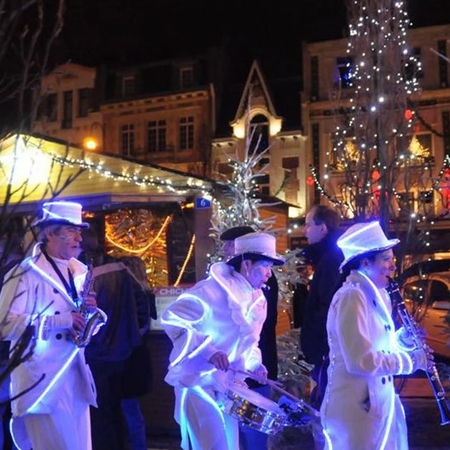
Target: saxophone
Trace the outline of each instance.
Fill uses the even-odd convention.
[[[406,331],[410,334],[417,349],[424,349],[425,344],[418,332],[416,324],[414,320],[408,312],[403,298],[400,293],[398,284],[393,279],[389,279],[389,285],[387,290],[393,303],[397,308],[399,316]],[[450,407],[445,397],[445,391],[443,387],[435,364],[434,363],[426,373],[439,409],[441,418],[441,425],[446,425],[450,423]]]
[[[88,265],[88,269],[83,287],[83,290],[80,296],[81,302],[78,311],[83,317],[85,320],[85,325],[83,330],[75,336],[74,335],[73,340],[78,347],[86,347],[89,343],[96,329],[105,324],[106,322],[105,318],[97,308],[92,312],[86,307],[84,299],[93,289],[95,278],[93,275],[93,264],[91,259]]]

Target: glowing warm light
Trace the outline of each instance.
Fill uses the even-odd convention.
[[[190,246],[186,257],[176,281],[174,284],[175,287],[179,285],[188,263],[192,255],[193,251],[195,247],[195,242],[196,238],[195,233],[192,238]]]
[[[113,238],[110,233],[110,230],[107,229],[105,235],[106,240],[116,247],[117,247],[124,251],[128,253],[137,254],[141,254],[145,252],[154,245],[154,244],[160,237],[162,233],[170,222],[174,214],[170,214],[172,215],[167,216],[165,220],[157,234],[153,240],[143,248],[137,249],[122,245],[121,243]]]
[[[241,121],[239,121],[232,125],[233,131],[234,136],[239,139],[244,139],[245,137],[246,128],[245,125],[245,121],[243,120]]]
[[[274,136],[278,134],[281,130],[282,126],[282,121],[279,119],[277,119],[271,118],[270,122],[269,129],[270,136]]]
[[[289,206],[288,211],[288,217],[292,219],[293,219],[297,218],[301,216],[301,209],[298,207]]]
[[[10,184],[14,187],[18,187],[24,185],[31,187],[37,184],[45,183],[48,181],[51,171],[52,159],[37,147],[29,145],[27,146],[23,138],[19,136],[16,141],[13,151],[9,152],[2,152],[0,158],[0,164],[4,173],[9,175],[6,177],[1,177],[0,183],[6,183]]]
[[[84,147],[88,150],[94,151],[98,148],[98,144],[97,140],[92,137],[89,137],[84,140]]]
[[[409,109],[406,109],[404,115],[404,116],[406,120],[411,120],[413,116],[413,111]]]

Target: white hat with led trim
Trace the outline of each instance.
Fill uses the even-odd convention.
[[[378,221],[372,221],[374,222],[362,223],[358,223],[352,226],[337,240],[337,244],[344,254],[344,259],[339,268],[342,272],[343,267],[354,258],[370,252],[379,251],[383,251],[392,248],[400,242],[398,239],[387,239]]]
[[[276,253],[276,239],[274,236],[261,232],[252,232],[239,237],[234,240],[235,246],[235,255],[230,258],[226,263],[234,263],[240,259],[263,260],[267,260],[271,262],[275,265],[281,265],[285,263],[284,259]]]
[[[77,226],[84,229],[89,228],[89,224],[82,221],[82,208],[81,204],[75,202],[61,201],[56,201],[52,202],[47,202],[43,204],[42,213],[42,218],[33,223],[33,226],[42,227],[56,224]]]

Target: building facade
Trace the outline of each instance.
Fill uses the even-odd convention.
[[[344,173],[331,158],[339,110],[352,97],[352,88],[349,82],[353,55],[347,53],[348,39],[303,44],[302,59],[297,79],[289,82],[266,78],[263,65],[255,60],[249,68],[247,79],[239,85],[226,85],[226,58],[217,50],[198,57],[152,62],[133,66],[88,68],[73,64],[62,65],[42,81],[41,92],[43,96],[40,119],[33,126],[33,131],[61,139],[78,146],[85,146],[87,138],[93,138],[98,151],[224,181],[228,179],[233,171],[231,163],[253,153],[261,156],[253,169],[259,172],[255,194],[277,199],[291,206],[289,214],[293,218],[302,217],[314,203],[342,202],[346,200],[342,189]],[[450,154],[450,65],[448,61],[450,25],[408,29],[407,42],[422,66],[419,74],[420,92],[411,95],[411,104],[405,112],[414,115],[413,125],[407,139],[408,154],[417,156],[407,171],[399,170],[395,178],[395,195],[391,210],[431,217],[446,217],[450,202],[450,169],[445,170],[445,157]],[[371,170],[370,202],[376,202],[376,170]],[[316,172],[316,185],[310,170],[312,166]],[[439,227],[447,228],[446,223],[441,221]]]
[[[450,152],[450,65],[448,61],[450,26],[446,25],[408,30],[407,42],[413,53],[421,64],[421,69],[417,75],[421,91],[410,96],[411,104],[405,107],[404,115],[411,114],[414,118],[413,125],[408,136],[409,142],[408,153],[416,156],[416,166],[410,167],[409,174],[420,174],[420,180],[408,186],[401,171],[393,186],[397,189],[398,210],[403,199],[412,205],[411,213],[439,216],[444,213],[448,207],[447,193],[433,188],[439,177],[445,158]],[[303,53],[303,66],[304,88],[302,94],[302,111],[303,127],[307,136],[307,153],[310,158],[310,164],[317,169],[319,182],[326,187],[325,192],[316,189],[314,201],[324,201],[327,194],[339,201],[344,200],[340,183],[343,183],[343,176],[332,157],[336,129],[339,117],[343,109],[349,107],[349,99],[355,93],[350,82],[355,57],[347,52],[348,39],[330,41],[306,44]],[[428,173],[424,175],[423,170],[425,165],[429,168]],[[346,150],[352,151],[349,145]]]

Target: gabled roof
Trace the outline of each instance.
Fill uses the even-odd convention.
[[[251,96],[254,89],[258,89],[259,93],[259,96],[263,95],[265,104],[270,114],[276,117],[277,115],[272,101],[272,97],[270,93],[264,76],[260,68],[258,61],[253,61],[241,98],[233,122],[235,122],[245,115],[245,112],[248,107],[249,97]]]
[[[231,124],[235,122],[244,115],[247,107],[249,94],[253,84],[257,83],[264,98],[268,110],[274,117],[283,118],[283,126],[282,131],[286,131],[301,130],[301,102],[300,98],[301,88],[301,81],[300,76],[277,76],[269,81],[265,77],[260,63],[255,60],[252,64],[245,84],[241,83],[236,83],[226,86],[219,100],[218,108],[219,106],[217,125],[216,138],[226,138],[232,136],[232,129]]]

